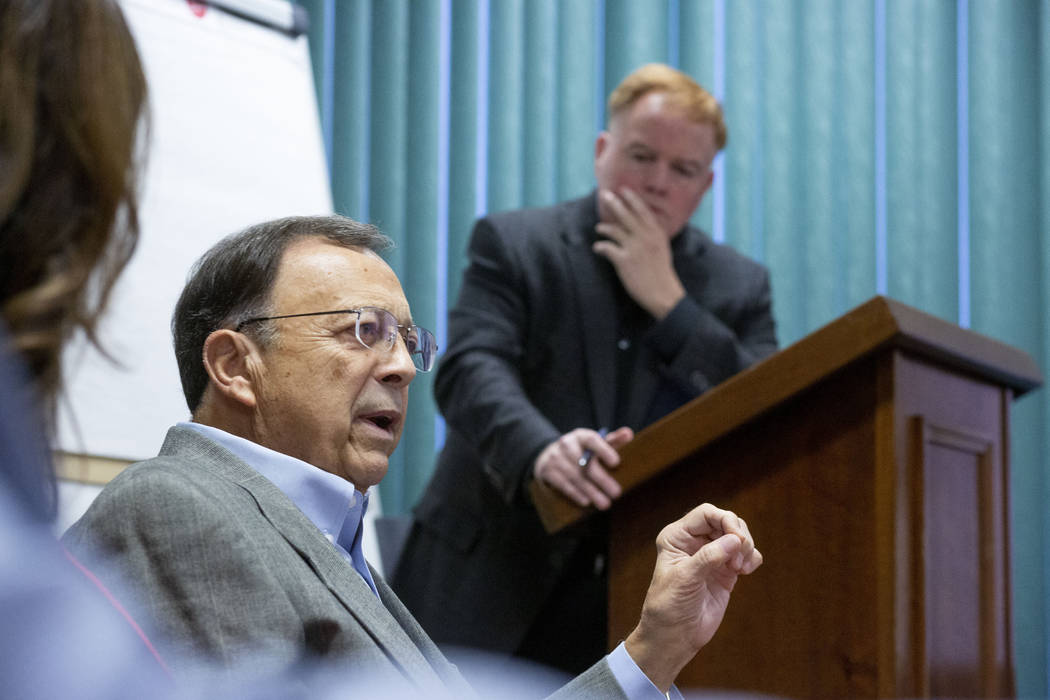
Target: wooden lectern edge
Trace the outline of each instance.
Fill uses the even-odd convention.
[[[565,496],[555,491],[542,482],[534,480],[529,483],[529,491],[542,523],[547,532],[552,534],[572,524],[584,520],[595,508],[583,508],[574,503]]]
[[[622,463],[614,473],[625,494],[715,440],[808,389],[823,378],[893,344],[926,355],[969,372],[994,379],[1012,388],[1017,396],[1042,384],[1037,366],[1026,353],[995,340],[964,329],[886,297],[877,296],[813,333],[717,386],[638,433],[633,441],[620,450]],[[542,483],[531,482],[529,490],[544,526],[551,534],[587,517],[594,509],[581,507]],[[681,437],[667,445],[666,432]]]
[[[1028,353],[990,337],[954,325],[891,299],[884,299],[899,326],[898,345],[902,347],[937,359],[951,366],[998,382],[1010,388],[1016,398],[1042,385],[1042,375],[1037,364]]]

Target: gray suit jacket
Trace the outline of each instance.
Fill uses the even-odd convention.
[[[62,540],[75,554],[131,585],[158,626],[158,640],[177,670],[201,654],[241,668],[246,659],[261,669],[285,668],[314,655],[348,670],[347,679],[389,680],[431,693],[437,687],[455,696],[473,694],[455,666],[446,659],[377,572],[373,571],[379,599],[311,522],[276,486],[222,447],[193,430],[171,428],[158,457],[129,467],[109,484]],[[617,687],[604,661],[562,690],[575,696]]]

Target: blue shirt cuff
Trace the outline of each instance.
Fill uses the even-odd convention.
[[[673,684],[667,695],[660,691],[641,670],[626,649],[623,641],[606,657],[610,670],[626,696],[631,700],[666,700],[670,698],[674,700],[682,700],[682,696],[679,690]]]

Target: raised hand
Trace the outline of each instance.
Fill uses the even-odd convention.
[[[606,239],[594,242],[592,250],[612,263],[627,293],[656,319],[664,318],[685,295],[685,290],[674,269],[670,245],[671,234],[662,229],[653,213],[638,194],[624,187],[619,194],[604,189],[600,193],[607,210],[615,217],[615,221],[603,221],[597,224],[596,231]]]
[[[658,552],[656,566],[644,603],[639,623],[626,640],[627,651],[655,685],[665,692],[679,672],[713,636],[722,620],[738,575],[751,573],[761,565],[762,557],[743,519],[731,512],[703,503],[681,519],[663,528],[656,540]]]

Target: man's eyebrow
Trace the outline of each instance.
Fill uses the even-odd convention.
[[[695,159],[687,158],[682,159],[675,159],[673,162],[677,164],[692,167],[702,171],[707,167],[702,161]]]
[[[672,158],[671,160],[675,165],[692,167],[699,171],[703,171],[707,166],[700,160],[689,158]],[[643,141],[629,141],[626,146],[626,150],[641,150],[651,154],[657,151]]]
[[[379,304],[373,303],[360,303],[349,306],[340,307],[348,312],[366,308],[372,308],[381,309],[391,314],[397,321],[401,325],[415,325],[410,311],[406,317],[401,316],[392,310]]]

